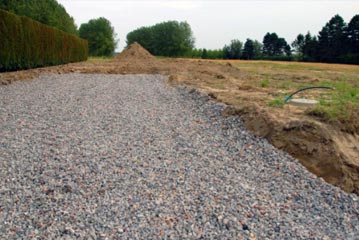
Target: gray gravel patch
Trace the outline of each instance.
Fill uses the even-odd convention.
[[[166,86],[164,76],[154,75],[92,75],[71,74],[67,75],[44,75],[37,79],[0,87],[0,239],[204,239],[359,239],[359,208],[357,196],[347,194],[305,170],[295,159],[271,146],[266,140],[254,137],[244,129],[242,122],[236,117],[222,118],[221,113],[226,106],[210,100],[207,96],[184,87],[174,88]]]

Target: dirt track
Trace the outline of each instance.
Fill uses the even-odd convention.
[[[163,74],[169,76],[169,84],[185,84],[198,89],[223,102],[233,106],[233,109],[227,110],[223,115],[240,115],[244,121],[247,128],[259,136],[265,137],[275,146],[286,151],[301,161],[309,170],[333,184],[340,187],[346,191],[359,194],[359,135],[344,132],[338,127],[321,122],[312,117],[307,116],[303,111],[289,106],[284,109],[269,109],[262,100],[268,93],[254,88],[247,84],[248,78],[245,72],[229,64],[220,64],[209,61],[177,59],[158,59],[152,56],[139,45],[134,45],[113,59],[100,61],[96,60],[53,67],[43,68],[12,73],[1,74],[1,81],[5,84],[18,79],[27,79],[35,77],[42,73],[90,73],[123,74],[139,73],[152,74]],[[231,88],[222,89],[224,83]],[[239,95],[241,100],[236,100]]]

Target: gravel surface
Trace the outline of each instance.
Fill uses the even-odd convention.
[[[308,172],[294,159],[270,145],[266,140],[254,137],[244,129],[243,125],[237,117],[221,118],[221,112],[226,107],[197,92],[186,88],[171,88],[164,83],[165,77],[157,75],[91,75],[71,74],[67,75],[44,75],[35,80],[18,82],[0,88],[0,239],[184,239],[359,239],[359,206],[357,196],[347,194]]]

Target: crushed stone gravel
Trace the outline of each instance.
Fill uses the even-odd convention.
[[[326,183],[307,171],[297,160],[271,146],[265,139],[255,137],[246,131],[238,117],[222,118],[221,113],[227,106],[215,102],[205,95],[185,87],[172,88],[165,84],[166,76],[154,75],[124,75],[69,74],[65,75],[43,75],[31,81],[24,81],[0,87],[0,239],[199,239],[357,239],[359,235],[359,209],[358,198]]]

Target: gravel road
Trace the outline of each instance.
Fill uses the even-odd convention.
[[[36,80],[17,82],[0,88],[0,239],[217,239],[359,239],[359,206],[357,196],[347,194],[309,173],[294,159],[270,145],[266,140],[254,137],[244,129],[243,125],[237,117],[221,118],[221,112],[225,107],[190,89],[169,87],[164,83],[165,77],[157,75],[91,75],[70,74],[66,75],[43,75]]]

